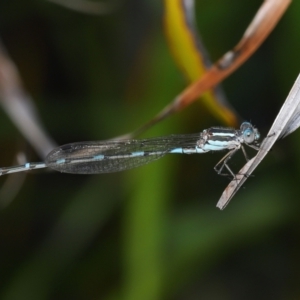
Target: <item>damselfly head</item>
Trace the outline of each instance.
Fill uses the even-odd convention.
[[[252,124],[248,122],[243,122],[241,125],[240,130],[243,137],[245,143],[247,144],[251,144],[255,142],[260,138],[260,134],[258,130],[255,128],[254,128]]]

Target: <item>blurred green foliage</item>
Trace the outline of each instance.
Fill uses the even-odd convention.
[[[24,299],[124,299],[128,300],[185,299],[300,299],[299,221],[300,133],[296,132],[284,140],[277,143],[270,154],[223,212],[216,209],[215,204],[229,181],[214,174],[213,167],[223,154],[191,156],[171,155],[144,167],[120,173],[90,176],[73,175],[39,171],[28,174],[24,185],[11,205],[1,211],[0,224],[1,262],[0,279],[0,298],[5,300]],[[186,83],[171,58],[162,31],[162,2],[130,0],[124,2],[120,9],[109,15],[91,16],[72,11],[42,0],[1,2],[0,37],[19,69],[26,88],[33,96],[42,120],[53,138],[59,144],[88,140],[102,140],[129,132],[148,120],[169,102],[184,88]],[[267,132],[299,72],[300,3],[295,0],[275,30],[254,56],[224,82],[223,87],[230,102],[240,114],[259,127],[262,133]],[[213,62],[236,44],[262,1],[198,1],[196,7],[198,26]],[[217,123],[198,102],[189,108],[149,130],[144,136],[156,136],[169,134],[198,132]],[[0,110],[1,167],[11,165],[16,152],[26,148],[31,161],[40,161],[4,113]],[[238,171],[240,165],[238,160],[232,162]]]

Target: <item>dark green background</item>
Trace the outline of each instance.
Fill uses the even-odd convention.
[[[0,298],[5,300],[24,299],[121,299],[132,300],[183,299],[300,299],[300,218],[300,135],[299,131],[276,144],[273,150],[223,212],[214,207],[229,179],[215,175],[213,168],[223,153],[189,156],[171,155],[149,165],[120,173],[89,176],[61,174],[42,170],[28,173],[23,186],[11,204],[0,212]],[[80,141],[106,139],[132,131],[148,120],[174,98],[187,84],[170,55],[162,30],[163,5],[160,1],[146,0],[127,0],[113,15],[91,16],[68,10],[46,1],[2,1],[0,3],[0,36],[9,53],[18,67],[26,88],[31,94],[47,131],[58,144]],[[300,40],[300,3],[295,0],[275,30],[253,57],[222,84],[229,101],[244,118],[257,126],[264,136],[269,129],[299,72]],[[203,1],[198,0],[196,8],[198,27],[211,58],[214,62],[237,43],[262,1],[223,0]],[[198,132],[210,126],[220,125],[200,103],[194,103],[191,107],[152,128],[142,137]],[[17,151],[25,151],[30,161],[41,161],[4,112],[0,110],[0,166],[10,166]],[[232,161],[232,168],[238,170],[244,162],[241,157]],[[5,182],[8,177],[2,177],[1,184]]]

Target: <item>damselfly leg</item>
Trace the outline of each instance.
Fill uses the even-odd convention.
[[[231,177],[231,175],[234,179],[236,176],[232,170],[230,168],[227,163],[231,158],[239,149],[240,148],[237,148],[230,151],[215,165],[214,169],[217,173],[219,175],[227,177]],[[225,166],[226,170],[230,173],[224,172],[223,172]]]
[[[228,164],[228,162],[240,148],[241,148],[245,158],[248,163],[249,159],[246,151],[242,144],[240,144],[240,147],[235,148],[230,151],[215,165],[214,169],[217,173],[219,175],[227,177],[233,177],[233,179],[236,179],[236,175],[231,169]],[[249,145],[248,146],[258,151],[259,150],[259,146]],[[224,167],[226,168],[227,172],[224,172]],[[245,175],[243,174],[238,174],[241,175]]]

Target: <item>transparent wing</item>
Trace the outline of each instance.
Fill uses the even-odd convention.
[[[58,171],[69,173],[86,174],[91,174],[115,172],[133,168],[149,163],[165,155],[174,149],[181,148],[194,148],[200,136],[199,132],[198,134],[182,135],[174,135],[156,138],[140,140],[134,140],[83,142],[68,144],[57,148],[50,152],[46,158],[45,162],[47,166]]]

